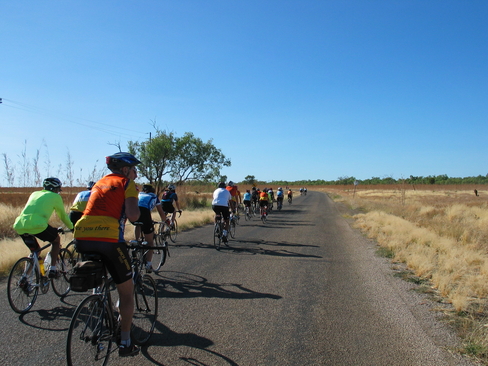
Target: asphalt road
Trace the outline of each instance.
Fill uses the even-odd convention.
[[[237,238],[230,241],[230,247],[217,251],[213,248],[212,225],[181,233],[176,244],[171,247],[171,257],[156,278],[160,297],[159,321],[150,342],[137,357],[122,360],[115,353],[109,364],[118,365],[400,365],[471,365],[448,350],[456,346],[456,339],[435,317],[428,302],[411,290],[411,285],[393,276],[388,261],[375,256],[374,244],[352,229],[331,200],[324,193],[311,192],[306,196],[297,196],[291,206],[286,204],[281,212],[272,212],[266,225],[257,219],[247,223],[243,217],[237,229]],[[51,291],[39,297],[31,312],[20,317],[11,310],[6,299],[6,284],[2,281],[0,291],[2,362],[6,365],[65,365],[65,340],[71,314],[83,295],[69,294],[62,303]]]

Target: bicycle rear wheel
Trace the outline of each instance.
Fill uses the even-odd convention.
[[[220,250],[220,246],[222,238],[221,235],[220,224],[218,223],[217,222],[214,226],[214,245],[217,250]]]
[[[107,365],[109,357],[112,351],[113,340],[114,336],[113,331],[114,327],[113,322],[102,300],[100,295],[91,295],[83,300],[78,306],[74,313],[69,326],[66,347],[67,363],[69,366],[74,365]]]
[[[136,281],[134,286],[135,298],[135,304],[134,313],[131,331],[131,339],[138,345],[143,345],[148,341],[152,334],[156,323],[158,311],[158,300],[156,283],[152,277],[148,275],[144,275]]]
[[[69,279],[73,271],[73,264],[72,253],[68,250],[64,248],[61,248],[59,253],[57,262],[57,266],[59,273],[58,277],[51,279],[51,282],[53,290],[59,297],[63,297],[67,295],[70,290],[70,286]]]
[[[153,268],[155,271],[159,271],[160,269],[164,264],[165,263],[168,251],[166,245],[167,247],[167,243],[165,241],[163,232],[161,232],[161,228],[156,235],[154,237],[155,246],[160,247],[164,246],[166,248],[162,249],[154,249],[153,251],[153,255],[152,260]]]
[[[230,226],[229,224],[230,228],[229,226],[230,236],[233,238],[235,238],[236,230],[236,220],[234,219],[230,221]]]
[[[34,267],[33,259],[31,258],[25,257],[18,260],[11,269],[8,279],[7,290],[7,295],[9,303],[12,309],[17,313],[23,314],[29,311],[36,301],[39,289],[39,273]]]
[[[175,219],[173,224],[170,228],[170,238],[173,243],[177,242],[176,241],[177,236],[178,232],[178,228],[176,219]]]

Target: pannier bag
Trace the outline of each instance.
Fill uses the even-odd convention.
[[[72,291],[79,292],[86,292],[87,290],[95,288],[101,285],[103,281],[103,266],[102,262],[98,261],[89,261],[77,262],[73,269],[73,274],[70,278],[70,287]]]

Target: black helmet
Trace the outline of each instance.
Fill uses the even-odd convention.
[[[88,181],[87,188],[89,190],[93,189],[92,188],[95,184],[95,182],[94,181],[90,181],[89,183]]]
[[[225,188],[226,186],[227,185],[223,182],[221,182],[218,184],[218,188]]]
[[[119,152],[107,157],[106,156],[106,161],[107,167],[111,170],[119,170],[124,167],[130,167],[135,166],[141,163],[140,161],[131,154],[126,152]]]
[[[155,188],[150,184],[144,184],[143,187],[143,192],[151,193],[155,193]]]
[[[234,185],[233,181],[229,181],[228,184],[228,186],[233,187]]]
[[[52,177],[44,179],[43,184],[43,188],[46,190],[53,191],[53,190],[58,188],[60,189],[62,185],[61,181],[57,178]]]

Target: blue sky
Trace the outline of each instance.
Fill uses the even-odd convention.
[[[45,173],[52,175],[71,158],[76,176],[85,176],[97,166],[102,167],[105,156],[118,150],[111,144],[148,139],[154,120],[160,128],[181,136],[188,131],[205,141],[210,139],[233,163],[221,172],[238,182],[250,174],[261,180],[336,179],[347,175],[362,179],[391,176],[395,178],[446,174],[455,178],[488,174],[488,2],[484,0],[395,1],[355,0],[186,1],[0,1],[0,31],[2,35],[0,65],[0,153],[6,153],[12,165],[20,165],[24,148],[29,159],[33,159],[38,149]],[[6,185],[3,155],[0,185]]]

